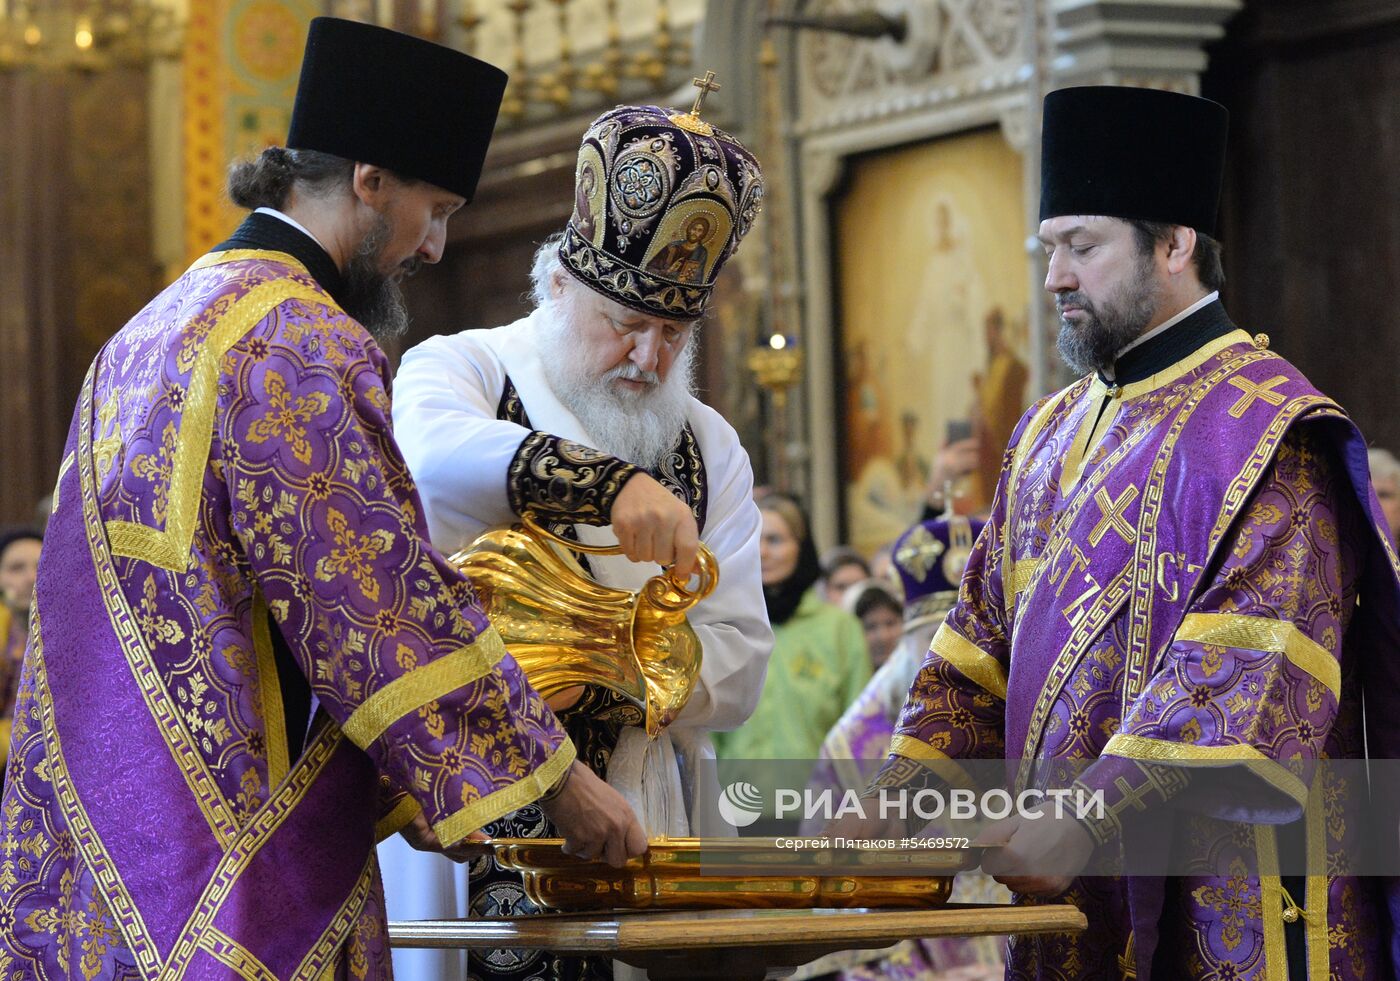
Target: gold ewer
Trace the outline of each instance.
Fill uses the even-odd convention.
[[[701,663],[701,643],[685,617],[688,610],[712,592],[720,575],[714,555],[702,544],[698,556],[698,585],[693,589],[666,572],[649,579],[638,592],[606,586],[591,580],[558,546],[574,552],[601,555],[621,554],[621,546],[595,546],[567,540],[545,529],[528,513],[518,525],[486,532],[449,560],[469,577],[488,616],[533,687],[545,697],[579,685],[600,685],[618,694],[644,714],[646,734],[653,738],[675,719],[690,697]]]

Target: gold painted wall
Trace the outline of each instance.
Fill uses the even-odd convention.
[[[844,375],[843,477],[846,487],[846,526],[849,543],[869,553],[892,540],[920,514],[930,465],[954,428],[978,435],[984,465],[958,489],[957,511],[974,513],[988,506],[1002,450],[1027,399],[1027,296],[1021,159],[997,130],[981,130],[876,154],[855,161],[835,210],[839,340],[838,355]]]
[[[183,61],[184,216],[186,261],[193,259],[227,236],[242,214],[227,201],[224,188],[227,167],[233,159],[254,155],[266,146],[285,142],[308,23],[323,10],[319,0],[190,0]]]

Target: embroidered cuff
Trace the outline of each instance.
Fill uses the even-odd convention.
[[[1188,782],[1188,774],[1182,767],[1159,766],[1116,757],[1102,757],[1093,764],[1071,785],[1073,790],[1084,796],[1086,804],[1096,794],[1102,796],[1102,806],[1084,807],[1085,813],[1075,815],[1099,847],[1114,841],[1121,835],[1124,819],[1137,812],[1142,812],[1165,803],[1185,789]]]
[[[546,517],[565,516],[573,523],[593,525],[608,524],[614,502],[626,481],[640,469],[620,459],[566,439],[535,430],[522,442],[508,468],[507,493],[511,509],[519,516],[531,511]]]
[[[353,712],[342,727],[345,734],[356,746],[365,749],[401,718],[415,712],[422,706],[482,677],[494,669],[506,654],[504,642],[496,631],[488,628],[471,643],[405,674],[374,692]]]
[[[563,778],[576,759],[576,752],[573,742],[565,740],[541,766],[521,779],[483,797],[466,800],[465,806],[435,823],[432,827],[443,845],[451,845],[460,841],[470,833],[503,816],[540,799]]]
[[[964,637],[946,622],[940,626],[931,643],[930,650],[937,654],[985,692],[1003,701],[1007,695],[1007,679],[1005,670],[999,661]]]

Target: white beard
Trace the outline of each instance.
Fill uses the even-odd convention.
[[[665,380],[638,392],[615,389],[610,383],[617,378],[640,380],[656,377],[628,362],[607,371],[601,377],[591,373],[582,360],[562,353],[578,349],[581,342],[573,326],[576,306],[571,289],[564,296],[538,308],[534,325],[546,378],[557,399],[576,416],[593,439],[595,448],[647,470],[657,470],[678,445],[685,425],[692,389],[694,350],[689,341],[677,355]]]

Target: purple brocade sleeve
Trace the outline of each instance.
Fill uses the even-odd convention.
[[[1219,550],[1215,565],[1140,697],[1129,707],[1118,735],[1109,740],[1101,759],[1083,774],[1080,783],[1106,794],[1106,818],[1091,830],[1101,842],[1117,834],[1128,803],[1161,801],[1185,789],[1181,771],[1139,765],[1134,761],[1189,764],[1227,757],[1251,764],[1246,771],[1263,777],[1257,786],[1237,783],[1229,800],[1190,796],[1190,807],[1217,817],[1300,811],[1307,786],[1293,771],[1278,765],[1348,754],[1341,752],[1357,735],[1335,728],[1343,685],[1342,642],[1356,599],[1359,564],[1350,544],[1362,538],[1351,530],[1355,509],[1348,506],[1344,476],[1305,427],[1287,435],[1271,468]]]
[[[418,495],[391,433],[385,356],[352,321],[289,301],[232,347],[223,365],[215,456],[231,496],[229,520],[261,595],[322,706],[391,781],[380,830],[412,815],[392,789],[410,792],[446,844],[541,795],[566,769],[574,753],[557,720],[529,685],[474,600],[470,585],[428,543]]]

